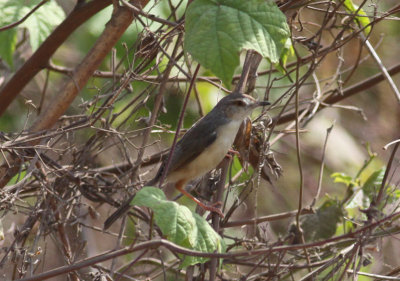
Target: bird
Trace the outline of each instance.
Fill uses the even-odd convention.
[[[209,113],[195,123],[183,136],[177,143],[173,152],[171,158],[165,178],[167,182],[175,183],[175,188],[195,202],[204,209],[212,212],[216,212],[223,216],[220,210],[213,206],[206,205],[186,191],[184,188],[186,184],[193,180],[202,176],[217,166],[223,159],[231,148],[241,124],[250,113],[257,107],[269,105],[269,101],[258,101],[249,95],[235,91],[221,99]],[[130,207],[130,202],[133,200],[134,194],[129,199],[122,204],[104,223],[104,229],[109,228],[116,220],[127,212]],[[155,177],[145,185],[150,186],[156,184],[162,177],[167,164],[168,159],[164,159]]]

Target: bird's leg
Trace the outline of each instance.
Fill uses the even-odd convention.
[[[222,219],[224,216],[220,209],[216,207],[212,206],[208,206],[203,203],[198,199],[193,196],[184,189],[184,181],[182,180],[180,181],[178,181],[175,185],[176,189],[177,189],[183,194],[189,198],[197,204],[203,209],[208,211],[217,213]]]
[[[224,156],[228,158],[228,159],[232,159],[234,155],[238,156],[239,158],[240,154],[238,151],[237,151],[233,149],[229,149],[226,155]]]
[[[229,149],[228,152],[229,153],[236,155],[240,155],[240,154],[237,150],[231,149]]]

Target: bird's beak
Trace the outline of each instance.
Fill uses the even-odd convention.
[[[270,105],[270,102],[268,101],[258,101],[257,104],[257,106],[263,106]]]

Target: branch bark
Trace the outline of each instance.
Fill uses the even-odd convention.
[[[226,253],[210,253],[197,251],[182,247],[164,239],[152,240],[139,243],[134,246],[130,246],[117,250],[105,252],[95,256],[87,258],[70,265],[62,266],[34,276],[21,279],[18,281],[30,281],[43,280],[96,264],[117,257],[142,250],[156,249],[162,247],[164,247],[172,252],[196,257],[219,258],[227,259],[231,258],[256,256],[263,255],[274,252],[280,252],[292,250],[297,250],[305,248],[310,248],[326,246],[330,243],[340,241],[344,241],[348,239],[355,241],[367,230],[375,227],[387,221],[398,219],[400,212],[397,212],[392,214],[358,229],[356,231],[315,242],[304,244],[286,245],[241,251],[234,251]]]
[[[111,4],[111,0],[98,0],[96,1],[91,1],[85,4],[76,7],[68,16],[52,33],[28,60],[14,75],[0,91],[0,100],[2,101],[0,104],[0,116],[4,113],[7,108],[28,83],[38,72],[47,67],[48,61],[55,52],[77,28],[95,14],[106,7]]]
[[[328,97],[321,102],[321,106],[318,109],[318,111],[328,106],[339,102],[351,96],[359,93],[368,89],[385,80],[385,77],[383,73],[379,73],[368,78],[360,82],[346,88],[345,88],[341,94],[339,93],[334,94]],[[279,120],[273,120],[276,121],[278,125],[286,123],[294,120],[296,116],[294,112],[289,113],[279,117]],[[394,75],[400,72],[400,62],[387,70],[390,75]],[[304,110],[304,109],[299,112],[300,115]]]
[[[80,64],[76,67],[70,80],[60,89],[60,93],[38,117],[32,126],[28,131],[35,132],[39,132],[52,128],[59,118],[67,109],[94,72],[131,23],[134,17],[130,9],[125,7],[118,7],[112,16],[110,21],[101,35],[93,47]],[[0,167],[0,187],[4,187],[15,174],[19,171],[22,160],[14,156],[9,156]],[[147,4],[148,0],[143,0],[139,3],[142,8]],[[38,142],[34,141],[26,145],[34,145]]]

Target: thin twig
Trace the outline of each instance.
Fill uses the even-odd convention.
[[[174,138],[168,157],[162,176],[160,180],[159,186],[162,186],[162,184],[167,174],[170,164],[172,160],[172,156],[174,152],[179,134],[181,128],[183,123],[184,114],[188,103],[191,92],[196,80],[196,77],[200,68],[200,64],[198,64],[193,75],[191,82],[189,87],[183,104],[182,107],[177,126],[176,132]]]
[[[380,188],[375,202],[374,203],[375,207],[376,205],[377,207],[382,199],[384,192],[385,191],[389,173],[391,169],[398,147],[399,149],[400,143],[400,142],[397,142],[394,147],[387,165],[385,172]]]
[[[0,32],[4,31],[5,30],[10,29],[22,23],[23,22],[38,9],[43,5],[48,2],[50,1],[48,0],[43,0],[40,2],[30,11],[24,17],[19,20],[15,22],[2,27],[0,27]]]
[[[388,82],[398,102],[399,104],[400,102],[400,93],[397,87],[385,66],[383,64],[380,58],[369,41],[362,32],[361,34],[360,32],[360,36],[365,43],[365,45],[373,58],[378,65],[381,70],[383,75]]]
[[[317,192],[311,204],[310,203],[310,208],[312,208],[315,204],[320,195],[321,190],[322,186],[323,170],[324,172],[325,157],[327,145],[328,140],[331,132],[333,128],[334,124],[332,124],[331,127],[328,128],[327,131],[323,148],[323,150],[319,175],[318,180],[318,185]]]

